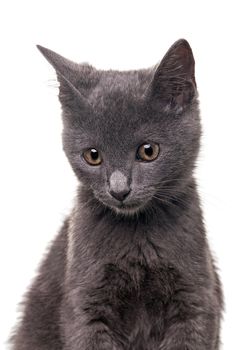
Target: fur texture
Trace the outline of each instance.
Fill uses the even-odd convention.
[[[81,183],[74,208],[51,247],[40,268],[38,275],[25,297],[22,319],[11,340],[14,350],[206,350],[218,350],[222,299],[220,283],[207,242],[193,171],[198,153],[201,131],[192,51],[187,41],[182,39],[175,43],[156,67],[137,71],[102,71],[85,64],[76,64],[41,46],[37,47],[56,70],[60,84],[59,97],[62,106],[64,123],[63,140],[64,150],[74,171]],[[159,145],[159,155],[154,161],[145,161],[137,158],[137,149],[145,143]],[[89,149],[97,149],[103,161],[98,165],[89,165],[85,159],[84,152]]]

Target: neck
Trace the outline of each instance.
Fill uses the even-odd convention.
[[[79,187],[78,197],[78,201],[70,218],[69,226],[67,254],[68,258],[68,267],[72,272],[69,276],[76,276],[80,268],[84,269],[81,274],[85,275],[88,264],[97,265],[102,261],[117,261],[122,264],[126,264],[129,262],[139,261],[144,264],[153,265],[158,256],[163,260],[168,261],[177,261],[177,255],[181,260],[185,258],[185,254],[191,254],[191,246],[196,245],[196,249],[201,253],[205,246],[205,239],[204,230],[202,226],[201,213],[200,209],[194,181],[192,181],[186,188],[185,192],[176,197],[173,201],[167,202],[159,202],[154,199],[150,204],[150,209],[140,213],[135,217],[118,214],[101,204],[93,195],[91,190],[83,186]],[[83,264],[77,264],[77,258],[83,261]]]

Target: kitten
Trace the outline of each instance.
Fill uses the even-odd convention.
[[[64,124],[63,137],[64,150],[80,183],[74,208],[51,247],[40,268],[38,275],[25,297],[22,319],[11,340],[14,350],[188,350],[218,350],[220,341],[219,337],[222,302],[221,286],[213,262],[207,241],[193,171],[198,153],[201,131],[192,51],[187,41],[182,39],[172,46],[158,65],[154,68],[130,71],[98,70],[87,64],[76,64],[50,50],[40,46],[37,47],[55,69],[60,86],[59,93]]]

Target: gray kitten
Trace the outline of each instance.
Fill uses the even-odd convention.
[[[60,86],[59,92],[64,126],[63,135],[64,150],[74,171],[81,183],[74,208],[51,247],[40,268],[38,275],[25,297],[22,319],[11,340],[14,350],[211,350],[219,350],[219,337],[222,302],[221,286],[213,262],[207,241],[193,171],[199,148],[201,131],[192,51],[187,41],[182,39],[172,46],[158,65],[154,68],[130,71],[98,70],[87,64],[77,64],[39,45],[38,48],[55,69]]]

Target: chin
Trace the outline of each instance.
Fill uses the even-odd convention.
[[[142,202],[144,203],[132,204],[134,205],[126,204],[123,203],[119,205],[107,205],[111,210],[117,214],[119,214],[125,216],[136,216],[140,213],[144,211],[146,207],[146,203]]]

